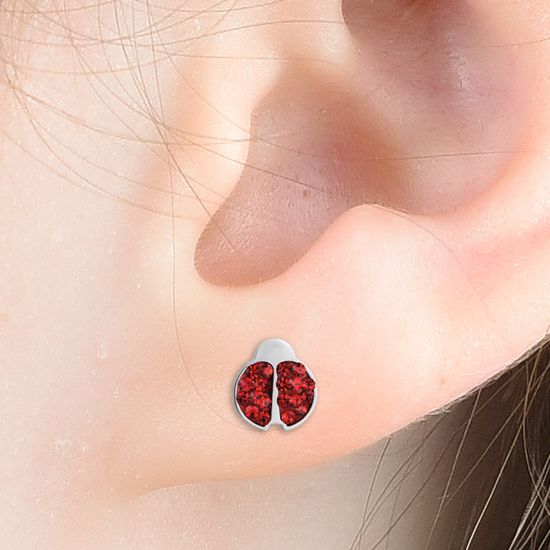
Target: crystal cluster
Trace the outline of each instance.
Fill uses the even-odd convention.
[[[308,374],[305,366],[301,363],[290,361],[285,361],[278,364],[277,369],[277,403],[281,420],[286,426],[293,426],[302,420],[311,409],[314,399],[315,382]],[[271,364],[264,362],[256,362],[247,367],[238,380],[236,394],[236,401],[244,416],[253,423],[261,427],[267,426],[272,418],[274,369]]]
[[[240,378],[238,383],[236,399],[239,406],[244,415],[253,423],[263,427],[267,425],[271,419],[272,398],[273,390],[273,367],[269,363],[263,362],[258,362],[249,366]]]
[[[307,373],[304,365],[300,363],[290,361],[280,362],[277,368],[277,386],[278,394],[277,403],[279,407],[281,420],[285,425],[290,426],[295,424],[302,420],[308,413],[313,403],[315,383]]]

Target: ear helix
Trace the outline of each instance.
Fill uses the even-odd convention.
[[[317,386],[313,376],[307,367],[298,361],[292,348],[288,343],[280,339],[269,339],[259,345],[252,360],[243,367],[236,378],[234,389],[234,399],[237,410],[245,421],[256,428],[266,430],[272,425],[280,425],[285,430],[295,429],[309,417],[316,403],[317,395]]]

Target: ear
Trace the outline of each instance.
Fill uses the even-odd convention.
[[[370,443],[447,404],[495,376],[545,336],[550,319],[550,173],[547,98],[550,55],[541,40],[549,31],[528,3],[380,1],[309,1],[231,12],[224,42],[214,35],[204,41],[181,98],[184,114],[173,123],[189,135],[205,136],[176,156],[186,180],[166,184],[175,197],[174,218],[158,220],[158,238],[150,239],[152,280],[172,281],[174,292],[156,298],[159,315],[174,316],[175,330],[164,351],[174,359],[147,389],[140,413],[121,448],[115,469],[149,487],[210,478],[273,474],[335,458]],[[258,432],[241,421],[232,402],[233,380],[261,341],[275,336],[287,340],[318,381],[318,402],[312,417],[297,430]],[[164,247],[165,235],[174,236],[175,251]]]

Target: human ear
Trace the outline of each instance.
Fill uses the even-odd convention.
[[[547,78],[550,58],[542,40],[550,30],[540,23],[541,7],[511,2],[368,2],[328,0],[257,9],[264,24],[250,25],[251,12],[232,13],[225,43],[212,37],[193,66],[195,79],[182,93],[185,115],[175,121],[188,135],[209,136],[177,156],[184,180],[167,179],[173,217],[159,220],[149,244],[151,280],[171,281],[173,293],[159,294],[155,315],[173,316],[174,333],[163,355],[174,356],[153,385],[141,385],[144,405],[132,423],[112,469],[150,488],[192,480],[273,474],[335,458],[368,444],[449,403],[493,377],[544,337],[550,320],[550,237],[549,228]],[[316,376],[319,401],[310,419],[297,430],[260,432],[241,422],[232,402],[233,379],[261,341],[275,336],[287,340]],[[223,89],[212,85],[212,74],[224,74]],[[166,234],[173,238],[174,249],[163,246]],[[233,52],[234,59],[221,53],[222,44]]]

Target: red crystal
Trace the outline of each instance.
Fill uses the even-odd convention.
[[[280,416],[283,423],[288,426],[294,425],[303,419],[308,413],[311,408],[314,397],[315,382],[307,373],[304,365],[300,363],[290,361],[280,362],[277,368],[277,384],[278,396],[277,401],[280,411]]]
[[[239,406],[244,415],[253,423],[263,427],[270,423],[271,416],[273,385],[273,368],[269,363],[263,362],[257,362],[247,367],[238,381],[236,399]]]
[[[295,420],[296,416],[293,411],[286,411],[282,413],[281,418],[284,424],[289,425],[295,424]]]

